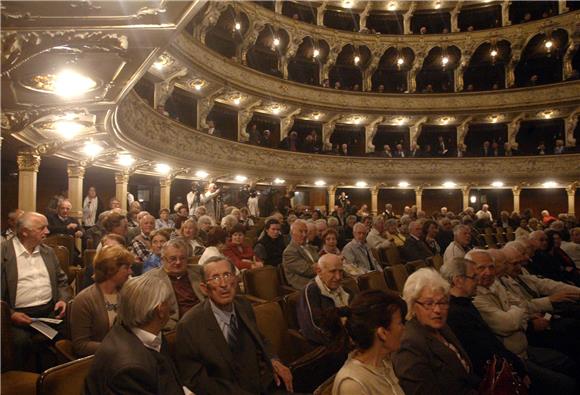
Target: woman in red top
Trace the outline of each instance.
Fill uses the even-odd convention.
[[[263,267],[263,262],[256,260],[258,259],[255,255],[252,247],[243,244],[245,236],[245,229],[243,225],[237,224],[231,229],[230,234],[231,241],[228,242],[223,252],[223,254],[231,260],[239,270]]]

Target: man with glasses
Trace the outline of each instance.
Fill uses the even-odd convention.
[[[201,289],[202,271],[201,267],[197,265],[188,265],[188,261],[192,255],[192,249],[188,241],[179,237],[174,239],[169,240],[162,248],[161,254],[162,266],[149,271],[144,275],[158,278],[173,290],[171,301],[172,313],[163,331],[169,331],[174,330],[177,323],[184,315],[190,309],[206,298]]]
[[[258,331],[256,320],[251,304],[244,298],[236,297],[237,279],[234,266],[225,256],[215,256],[208,259],[202,266],[203,278],[201,287],[207,299],[189,311],[178,324],[176,341],[178,345],[176,355],[178,369],[182,380],[186,386],[197,394],[234,394],[238,395],[261,394],[284,394],[293,390],[291,371],[271,354],[268,344]]]

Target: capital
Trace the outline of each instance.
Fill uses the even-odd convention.
[[[41,160],[41,156],[37,153],[33,151],[20,151],[17,156],[17,163],[19,171],[25,171],[38,172]]]
[[[84,178],[85,172],[85,168],[84,166],[73,163],[69,163],[68,165],[67,163],[67,174],[69,178]]]
[[[129,180],[129,173],[124,171],[125,172],[119,172],[115,173],[115,183],[118,184],[127,184]]]

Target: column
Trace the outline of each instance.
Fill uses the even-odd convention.
[[[371,188],[371,212],[374,217],[378,214],[378,196],[380,189],[379,185],[377,184]]]
[[[454,10],[450,13],[451,31],[453,33],[459,32],[458,19],[459,12],[458,10]],[[458,5],[460,4],[462,3],[458,3]]]
[[[71,203],[72,207],[70,214],[70,216],[76,218],[81,222],[83,214],[83,183],[85,172],[85,167],[79,164],[71,163],[67,164],[68,186],[68,197]]]
[[[283,5],[283,1],[279,0],[275,0],[274,5],[275,9],[275,13],[280,14],[282,14]]]
[[[572,113],[569,117],[565,118],[565,147],[576,147],[576,140],[574,137],[574,133],[579,117],[577,113]]]
[[[470,199],[470,189],[471,189],[469,185],[466,185],[461,187],[463,200],[463,210],[467,209],[469,206],[470,202],[469,197]]]
[[[568,198],[568,215],[572,215],[573,217],[575,214],[575,194],[577,189],[578,183],[579,182],[574,182],[566,187],[566,190]]]
[[[324,15],[326,7],[326,3],[327,2],[323,1],[321,7],[320,5],[317,9],[316,18],[316,22],[317,26],[323,26],[324,22]]]
[[[561,14],[565,13],[569,11],[569,9],[566,4],[567,3],[566,0],[558,0],[558,13]]]
[[[511,24],[509,13],[509,6],[511,1],[509,0],[503,0],[501,8],[502,26],[510,26]]]
[[[127,211],[127,204],[128,182],[130,174],[124,170],[123,172],[119,172],[115,173],[116,195],[115,193],[116,199],[120,202],[122,210]]]
[[[423,188],[422,186],[418,186],[416,187],[415,188],[416,201],[415,206],[416,204],[417,208],[418,211],[422,210],[422,196]]]
[[[513,204],[514,208],[513,210],[518,213],[520,212],[520,200],[521,186],[517,185],[513,187],[512,186],[513,198]]]
[[[160,179],[160,208],[169,208],[171,211],[170,205],[171,201],[170,200],[170,195],[171,187],[173,179],[173,176],[169,175]]]
[[[327,214],[330,215],[334,209],[335,204],[336,186],[334,185],[330,185],[332,186],[328,186],[327,190],[328,196],[328,207]]]
[[[19,172],[18,197],[18,207],[25,211],[36,211],[37,179],[41,158],[39,154],[32,150],[26,150],[18,153],[17,157],[17,161]]]

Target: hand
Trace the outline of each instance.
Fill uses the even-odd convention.
[[[289,368],[284,365],[278,360],[272,359],[271,361],[274,371],[274,376],[276,385],[280,387],[281,379],[284,383],[286,390],[290,392],[293,392],[292,374]]]
[[[572,302],[577,300],[580,298],[580,294],[576,292],[566,291],[562,291],[555,294],[549,296],[549,300],[553,303],[556,302]]]
[[[22,326],[26,326],[31,324],[34,321],[27,314],[20,312],[15,312],[10,316],[11,320],[14,325]]]
[[[532,327],[535,332],[541,332],[549,329],[550,327],[550,322],[547,320],[543,318],[536,318],[531,320]]]
[[[531,384],[531,380],[529,376],[527,374],[523,379],[523,384],[527,387],[525,388],[529,388]]]
[[[67,303],[63,301],[58,301],[55,305],[54,311],[60,310],[60,313],[55,317],[58,319],[62,319],[66,313]]]
[[[257,261],[252,264],[252,269],[258,268],[262,268],[264,266],[262,261]]]
[[[74,236],[77,238],[79,238],[83,236],[83,235],[82,231],[79,230],[75,232]]]
[[[75,223],[71,223],[67,225],[67,229],[73,229],[73,230],[77,228],[78,225]]]

